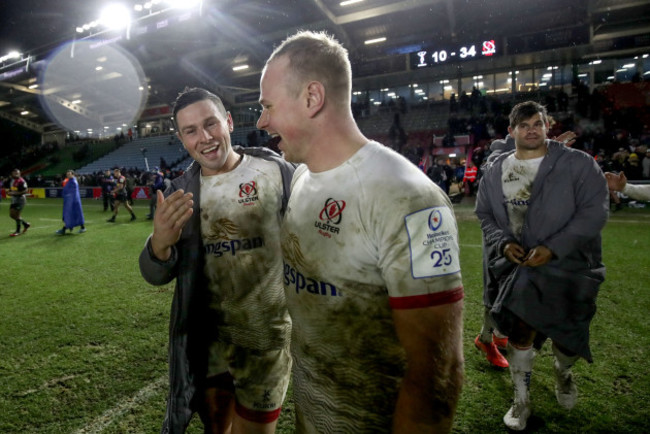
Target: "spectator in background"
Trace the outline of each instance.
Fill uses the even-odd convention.
[[[150,213],[145,217],[149,220],[153,219],[156,207],[157,197],[157,191],[164,191],[165,186],[164,181],[164,175],[158,167],[155,167],[151,174],[149,176],[148,184],[150,188]]]
[[[454,182],[458,184],[458,188],[460,192],[461,191],[463,186],[463,182],[465,170],[465,165],[461,162],[459,162],[455,168],[454,171]]]
[[[626,174],[627,178],[631,180],[639,180],[643,179],[643,170],[640,163],[638,155],[635,153],[631,153],[628,157],[624,164],[624,168],[623,169]]]
[[[63,181],[63,217],[64,227],[56,231],[57,235],[65,235],[67,229],[72,232],[76,226],[80,226],[78,233],[86,233],[85,222],[79,190],[79,186],[73,170],[67,170],[65,179]]]
[[[452,147],[456,145],[456,143],[453,129],[451,128],[450,127],[444,136],[442,142],[442,146],[445,147]]]
[[[179,173],[174,174],[169,170],[167,170],[164,175],[163,182],[163,187],[162,192],[166,191],[171,185],[171,178],[174,177],[180,176],[183,174],[183,170],[177,172]]]
[[[455,93],[452,93],[450,97],[450,113],[456,113],[458,110],[458,104]]]
[[[404,129],[401,125],[399,113],[395,113],[393,122],[388,132],[390,141],[391,148],[398,152],[401,152],[402,147],[406,144],[407,140],[407,135]]]
[[[477,188],[478,174],[478,168],[470,158],[467,162],[467,166],[464,172],[463,181],[465,193],[466,196],[473,196],[475,193]]]
[[[133,195],[135,188],[136,183],[136,179],[134,175],[132,173],[126,172],[125,175],[125,190],[128,204],[132,207],[133,205]]]
[[[437,159],[427,172],[427,176],[446,193],[448,194],[447,174],[446,173],[443,166],[445,161],[441,159]]]
[[[22,233],[25,233],[31,225],[29,223],[22,219],[21,214],[26,204],[26,195],[28,192],[28,185],[24,178],[22,178],[20,170],[16,168],[12,170],[9,191],[6,193],[11,196],[10,213],[10,217],[16,221],[16,229],[14,233],[10,234],[10,236],[15,237],[21,235],[21,223],[23,227]]]
[[[471,110],[471,102],[469,97],[464,89],[461,93],[459,100],[460,109],[466,111]]]
[[[121,170],[119,168],[115,168],[113,173],[115,178],[116,186],[114,192],[114,212],[113,216],[106,221],[114,223],[117,216],[119,212],[120,205],[124,204],[125,208],[128,210],[131,215],[130,221],[136,220],[136,217],[130,204],[129,204],[126,187],[126,183],[127,181],[125,176],[121,174]]]
[[[434,158],[433,153],[434,149],[431,145],[428,149],[423,149],[422,154],[419,161],[417,165],[425,174],[428,173],[429,169],[434,163]]]
[[[106,212],[110,205],[111,211],[114,211],[114,201],[113,190],[115,186],[115,180],[112,175],[108,168],[103,175],[100,175],[100,184],[102,191],[103,206],[103,210]]]
[[[452,181],[454,177],[455,172],[454,170],[447,162],[444,158],[440,158],[438,163],[442,166],[445,173],[446,180],[445,181],[445,186],[444,191],[445,191],[447,195],[449,195]]]
[[[643,179],[650,179],[650,148],[648,148],[645,153],[645,156],[642,161],[642,173]]]

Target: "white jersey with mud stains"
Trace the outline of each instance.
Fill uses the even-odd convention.
[[[299,166],[294,175],[291,195],[282,230],[282,248],[284,260],[284,285],[293,327],[291,348],[294,361],[293,390],[297,416],[297,433],[390,432],[399,384],[405,369],[405,355],[395,333],[391,309],[426,307],[454,302],[463,297],[460,269],[457,226],[451,204],[447,196],[414,165],[397,153],[376,142],[369,142],[347,161],[335,169],[319,173],[310,173],[305,166]]]
[[[517,159],[514,154],[510,154],[503,162],[502,167],[502,185],[506,207],[508,214],[511,230],[519,242],[521,242],[521,234],[531,195],[533,186],[533,182],[538,172],[541,163],[544,157],[522,160]]]
[[[201,176],[201,230],[205,252],[205,274],[208,278],[211,296],[210,309],[214,317],[212,322],[217,340],[251,349],[268,350],[285,347],[290,340],[291,321],[288,315],[282,284],[282,262],[279,238],[280,213],[282,197],[282,178],[277,163],[244,155],[240,164],[232,172],[211,176]]]

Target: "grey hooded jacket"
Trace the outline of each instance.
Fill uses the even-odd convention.
[[[600,233],[607,221],[609,205],[607,184],[602,172],[592,157],[581,151],[566,147],[560,142],[547,140],[548,152],[541,164],[535,179],[520,241],[509,230],[509,219],[504,201],[501,177],[503,161],[515,151],[507,151],[498,156],[487,169],[481,181],[476,206],[476,213],[480,221],[484,237],[484,262],[486,290],[484,296],[485,305],[491,308],[491,314],[501,332],[508,334],[512,332],[517,316],[536,330],[591,362],[589,343],[589,325],[596,309],[595,303],[599,287],[605,277],[605,267],[602,261]],[[509,262],[502,253],[508,242],[518,242],[527,250],[543,244],[553,252],[554,257],[548,264],[538,267],[521,267]]]

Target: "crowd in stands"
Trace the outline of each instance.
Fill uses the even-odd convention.
[[[0,157],[0,173],[8,173],[16,167],[28,167],[41,159],[49,155],[55,155],[59,148],[58,142],[51,142],[32,144],[21,146],[8,146],[8,152]]]
[[[650,110],[647,106],[635,107],[616,107],[611,99],[605,97],[601,90],[595,89],[590,95],[586,86],[579,84],[573,100],[563,91],[548,93],[541,98],[551,115],[550,137],[555,137],[566,131],[575,131],[577,138],[571,146],[593,155],[604,171],[624,171],[629,180],[650,180]],[[454,136],[469,135],[471,144],[467,149],[466,155],[479,170],[490,153],[489,147],[492,141],[507,136],[508,116],[513,104],[520,101],[502,100],[495,97],[486,97],[475,90],[470,97],[463,93],[458,101],[451,99],[447,132],[441,147],[454,146]],[[411,147],[407,145],[398,149],[414,163],[422,166],[425,171],[433,164],[434,158],[428,158],[430,154],[437,154],[435,146],[430,144]],[[468,166],[465,156],[445,159],[445,163],[453,168]]]
[[[583,83],[576,83],[570,96],[562,90],[535,93],[534,97],[545,104],[552,119],[550,136],[554,137],[565,131],[574,131],[578,137],[571,146],[593,155],[604,171],[624,171],[629,180],[650,179],[650,111],[647,105],[625,107],[611,95],[612,90],[607,88],[595,88],[592,93]],[[469,136],[470,145],[466,146],[464,155],[452,158],[445,157],[445,165],[449,166],[449,182],[462,184],[463,169],[468,166],[467,157],[479,168],[478,179],[481,175],[481,166],[490,153],[489,148],[492,141],[506,136],[509,122],[507,116],[513,105],[524,99],[530,99],[532,95],[525,93],[519,95],[487,96],[475,88],[468,94],[463,91],[457,100],[454,94],[449,102],[447,123],[440,147],[457,147],[454,137]],[[425,172],[431,167],[439,152],[433,145],[433,136],[442,134],[439,128],[424,133],[407,131],[401,120],[410,110],[423,108],[408,105],[402,97],[384,104],[383,109],[393,114],[392,124],[385,125],[381,141],[404,155],[415,164],[420,164]],[[12,147],[6,155],[0,156],[0,173],[7,173],[15,167],[26,167],[50,154],[54,159],[59,148],[55,142],[37,145]],[[30,187],[59,186],[64,174],[51,178],[26,174]],[[169,165],[162,161],[159,166],[168,178],[172,179],[182,173],[188,163],[184,160]],[[122,167],[122,173],[135,180],[140,185],[146,185],[147,172],[142,169]],[[264,146],[268,136],[252,131],[246,138],[246,143],[233,143],[244,146]],[[79,176],[78,181],[81,186],[96,186],[102,171]],[[353,109],[357,119],[371,115],[368,108],[356,102]],[[75,142],[80,152],[94,144],[87,140]],[[129,141],[130,137],[123,135],[114,137],[116,147]],[[370,137],[377,137],[376,132],[363,131]]]

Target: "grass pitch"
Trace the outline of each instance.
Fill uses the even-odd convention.
[[[22,216],[33,225],[25,235],[13,239],[8,236],[15,228],[6,200],[0,203],[0,263],[4,272],[0,280],[0,433],[158,433],[164,414],[167,380],[167,334],[173,283],[159,288],[146,284],[139,274],[137,258],[152,225],[144,218],[148,211],[148,202],[136,202],[135,210],[139,220],[130,223],[128,213],[122,209],[115,224],[105,223],[111,212],[103,212],[100,201],[84,200],[87,233],[58,236],[53,232],[61,227],[62,202],[56,199],[29,200]],[[563,411],[554,400],[551,350],[548,343],[536,357],[531,388],[534,411],[529,423],[529,432],[550,433],[565,432],[628,433],[647,432],[650,428],[650,322],[647,315],[650,310],[650,209],[626,209],[612,214],[603,234],[604,256],[608,276],[599,293],[598,311],[591,327],[594,362],[591,366],[581,360],[574,369],[579,389],[579,404],[570,412]],[[505,433],[502,417],[509,408],[512,392],[508,371],[492,369],[473,344],[482,319],[481,256],[481,233],[470,204],[455,205],[460,231],[462,273],[466,292],[464,318],[465,380],[454,427],[456,433]],[[279,433],[293,433],[293,410],[290,392],[278,428]],[[187,432],[202,433],[201,423],[195,418]]]

